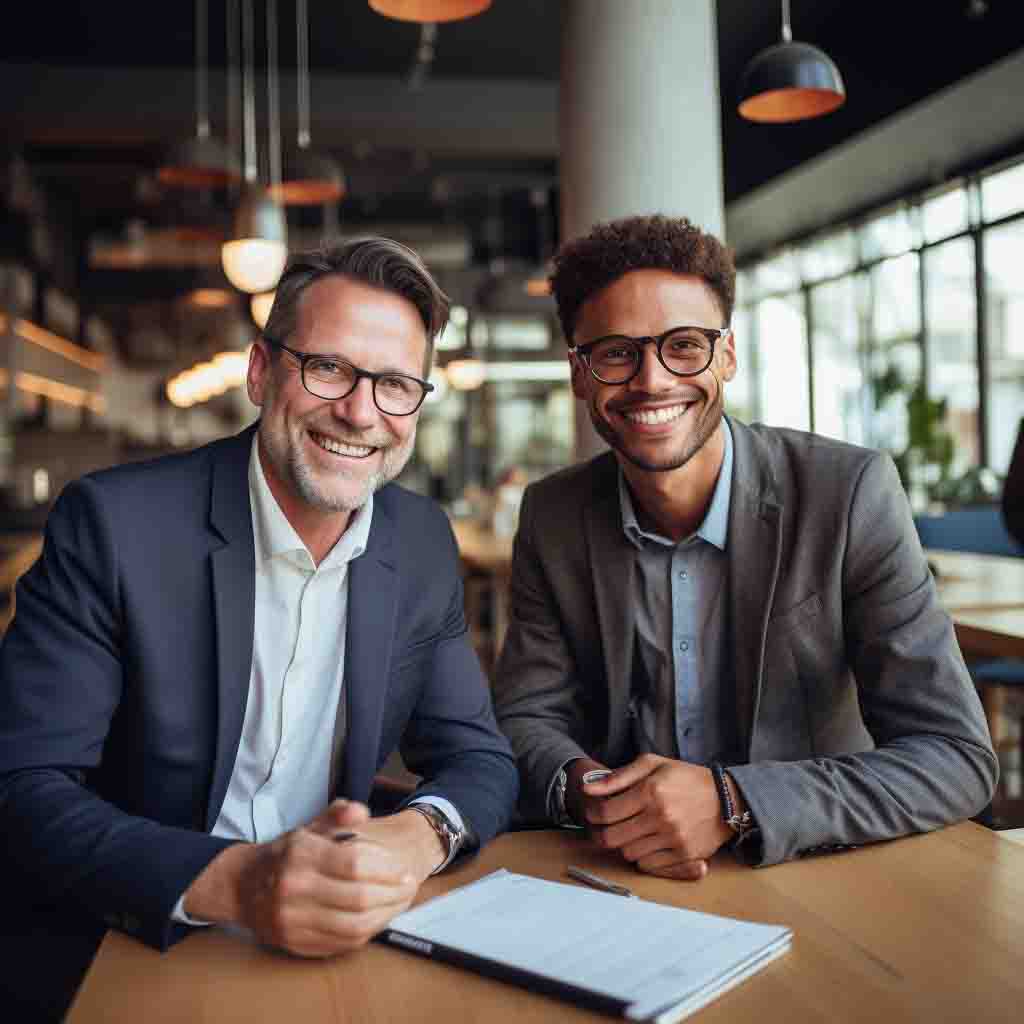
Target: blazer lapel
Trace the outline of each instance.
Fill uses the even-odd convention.
[[[368,799],[377,765],[383,714],[391,663],[398,594],[398,578],[393,551],[394,524],[382,500],[375,497],[373,518],[366,552],[350,564],[349,572],[344,681],[347,719],[342,771],[338,793],[364,802]]]
[[[734,465],[729,517],[728,550],[730,609],[730,634],[735,686],[738,736],[741,752],[749,759],[754,724],[761,690],[766,636],[781,557],[781,505],[776,501],[768,453],[755,451],[757,440],[748,428],[730,419],[734,443]]]
[[[635,565],[634,550],[623,533],[617,483],[617,464],[610,454],[596,468],[595,499],[584,511],[584,526],[598,614],[597,633],[601,642],[608,688],[608,741],[605,756],[614,759],[625,749],[628,731],[628,707],[634,645],[635,621],[634,591],[635,583]]]
[[[218,672],[217,733],[214,768],[206,815],[206,830],[211,830],[219,814],[235,762],[243,724],[251,673],[255,616],[255,555],[248,481],[248,465],[255,426],[225,443],[213,464],[211,491],[211,525],[225,544],[211,553]]]

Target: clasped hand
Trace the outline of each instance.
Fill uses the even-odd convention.
[[[580,787],[582,815],[595,842],[604,848],[618,851],[641,871],[663,877],[694,880],[704,877],[708,870],[707,861],[733,834],[722,818],[720,802],[711,772],[707,767],[645,753],[606,778]]]
[[[262,941],[302,956],[323,957],[356,949],[367,942],[410,905],[421,883],[444,857],[439,842],[422,816],[412,811],[371,821],[365,805],[339,799],[308,825],[261,844],[238,844],[221,853],[194,882],[186,899],[186,911],[197,918],[215,921],[233,921],[249,929]],[[357,838],[338,843],[331,836],[344,829],[357,832]]]

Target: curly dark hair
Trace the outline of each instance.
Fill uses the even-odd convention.
[[[735,269],[732,250],[685,218],[672,218],[661,215],[629,217],[596,225],[589,233],[564,244],[556,254],[550,282],[565,339],[571,343],[581,306],[592,296],[630,271],[642,269],[660,269],[702,278],[715,296],[726,325],[730,321],[735,299]]]

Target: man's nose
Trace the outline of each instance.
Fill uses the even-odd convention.
[[[636,389],[654,393],[671,389],[675,386],[676,380],[675,376],[668,371],[658,357],[656,344],[650,342],[640,346],[640,364],[637,374],[629,384]]]
[[[366,428],[374,426],[377,422],[380,414],[374,401],[373,392],[374,382],[368,378],[362,378],[357,381],[355,388],[343,398],[335,400],[332,404],[335,415],[358,428]]]

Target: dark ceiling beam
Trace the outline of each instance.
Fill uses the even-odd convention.
[[[419,90],[410,90],[402,80],[382,77],[354,77],[320,74],[312,81],[313,104],[312,135],[319,148],[364,144],[387,147],[421,148],[429,152],[473,155],[490,153],[547,158],[558,155],[557,83],[520,80],[427,80]],[[151,144],[186,136],[194,130],[193,72],[187,69],[79,68],[17,64],[0,65],[0,133],[5,139],[25,142],[104,145]],[[294,138],[294,75],[281,75],[283,139]],[[213,72],[210,84],[215,132],[225,133],[225,75]]]

